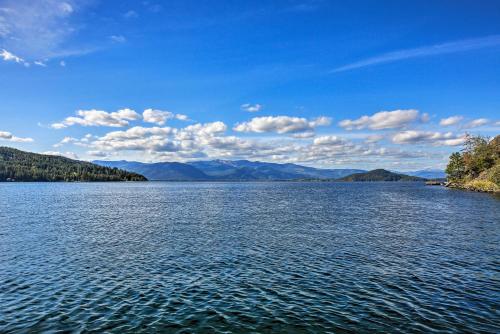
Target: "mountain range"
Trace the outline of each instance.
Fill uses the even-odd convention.
[[[322,169],[303,166],[289,163],[282,164],[242,160],[231,161],[227,160],[196,161],[187,163],[171,162],[149,163],[123,161],[102,161],[98,160],[92,162],[102,166],[122,169],[143,175],[150,180],[175,181],[203,181],[216,180],[239,181],[280,180],[321,179],[337,179],[355,173],[364,172],[364,170],[354,169]]]
[[[147,163],[124,161],[104,161],[98,160],[93,162],[99,165],[121,169],[140,174],[146,176],[149,180],[164,181],[239,181],[308,180],[336,180],[354,174],[367,172],[366,170],[356,169],[323,169],[310,167],[289,163],[284,164],[242,160],[221,160],[197,161],[182,163],[174,162]],[[424,177],[419,175],[419,173],[426,173],[426,170],[413,172],[413,176]],[[434,176],[423,178],[436,178]]]
[[[429,169],[418,170],[416,171],[404,172],[404,174],[412,176],[415,176],[428,179],[444,179],[446,178],[446,174],[444,170],[434,169]]]

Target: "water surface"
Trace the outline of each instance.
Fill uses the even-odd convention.
[[[55,332],[175,333],[212,332],[362,333],[385,332],[420,333],[500,333],[500,199],[491,195],[406,183],[151,183],[0,183],[0,333]]]

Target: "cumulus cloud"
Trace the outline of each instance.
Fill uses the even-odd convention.
[[[463,144],[465,140],[465,136],[462,135],[460,136],[455,135],[451,132],[443,133],[439,132],[423,131],[409,130],[396,133],[392,138],[393,143],[400,144],[415,144],[428,143],[433,144],[439,146],[455,146]]]
[[[414,150],[408,151],[392,148],[379,147],[374,143],[361,142],[357,143],[336,135],[322,135],[312,139],[304,138],[281,137],[265,138],[243,138],[226,134],[228,127],[222,122],[211,122],[194,124],[181,128],[155,126],[151,127],[136,126],[128,129],[109,132],[101,136],[87,135],[79,140],[71,137],[64,138],[62,142],[86,147],[86,155],[96,157],[108,157],[112,155],[143,155],[147,160],[164,161],[183,161],[197,159],[249,159],[266,161],[323,164],[329,165],[338,164],[360,163],[379,166],[381,162],[386,163],[392,159],[399,162],[403,159],[413,159],[422,157],[422,153]],[[315,119],[315,124],[325,124],[327,120]],[[449,145],[453,137],[446,135],[442,139],[447,140]]]
[[[19,143],[26,142],[32,142],[35,141],[31,138],[24,137],[26,138],[14,136],[12,133],[4,131],[0,131],[0,140],[4,140],[14,142],[21,142]]]
[[[467,123],[462,127],[465,129],[467,129],[479,127],[486,125],[490,122],[488,119],[484,118],[478,118],[480,119],[475,119]]]
[[[240,106],[241,110],[248,112],[257,112],[262,110],[263,106],[260,104],[253,104],[245,103],[247,104],[243,104]]]
[[[375,143],[380,141],[384,139],[385,137],[385,136],[380,134],[376,134],[374,135],[370,135],[365,138],[365,142],[368,143]]]
[[[301,117],[279,116],[268,116],[264,117],[255,117],[250,121],[236,124],[233,130],[239,132],[252,132],[257,133],[274,132],[280,134],[285,134],[308,133],[313,132],[316,127],[329,125],[331,123],[331,119],[327,117],[320,117],[310,120]]]
[[[339,122],[339,125],[347,130],[356,130],[368,128],[374,130],[388,129],[401,128],[406,126],[418,119],[419,112],[414,109],[409,109],[405,110],[382,111],[369,116],[366,115],[354,120],[347,119]]]
[[[343,139],[337,136],[333,136],[329,135],[331,136],[323,136],[315,138],[313,142],[314,145],[342,145],[346,142]]]
[[[463,116],[452,116],[450,117],[441,119],[439,124],[442,126],[450,126],[458,124],[463,118]]]
[[[143,113],[143,119],[145,122],[158,124],[159,125],[163,125],[167,122],[166,121],[171,119],[175,119],[183,121],[188,121],[189,119],[187,115],[181,114],[175,114],[171,112],[154,109],[146,109]]]
[[[77,116],[68,117],[61,122],[52,124],[51,127],[55,129],[60,129],[75,125],[90,126],[123,127],[129,125],[129,121],[140,119],[140,115],[131,109],[125,108],[117,111],[109,113],[105,111],[93,109],[89,110],[79,110],[76,112]]]

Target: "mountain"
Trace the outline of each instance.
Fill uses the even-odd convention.
[[[283,164],[243,160],[214,160],[210,161],[200,161],[187,163],[199,169],[208,175],[216,178],[233,179],[268,180],[282,180],[305,179],[335,179],[358,172],[363,172],[363,170],[353,169],[321,169],[288,163]]]
[[[385,181],[425,181],[426,179],[418,177],[395,173],[382,169],[377,169],[363,173],[356,173],[339,179],[339,181],[358,182]]]
[[[282,164],[242,160],[230,161],[232,160],[213,160],[209,161],[197,161],[185,163],[176,163],[172,162],[158,163],[146,163],[122,161],[94,161],[94,163],[105,166],[118,168],[142,174],[151,180],[188,181],[219,180],[238,181],[279,180],[320,179],[335,179],[358,172],[364,172],[363,170],[351,169],[320,169],[292,164]]]
[[[428,179],[442,179],[446,178],[446,174],[444,170],[436,169],[424,169],[422,170],[412,171],[408,172],[404,172],[404,174],[412,176],[415,176]]]
[[[0,181],[104,181],[148,181],[145,177],[141,175],[114,168],[103,167],[92,163],[74,160],[65,157],[39,154],[22,151],[7,147],[0,147]]]
[[[195,167],[184,163],[173,162],[151,163],[147,163],[123,161],[95,161],[93,162],[99,165],[109,167],[122,169],[144,175],[150,180],[159,181],[159,180],[168,181],[194,181],[209,180],[212,178]]]

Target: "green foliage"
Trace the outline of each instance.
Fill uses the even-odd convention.
[[[63,157],[38,154],[26,152],[6,147],[0,147],[0,181],[7,181],[9,178],[17,181],[146,181],[145,177],[135,173],[130,173],[119,169],[99,166],[88,162],[78,161]]]
[[[457,181],[465,177],[465,172],[466,168],[465,165],[464,160],[461,154],[457,152],[454,152],[450,157],[450,159],[445,171],[447,174],[449,179],[455,181]]]
[[[461,153],[456,152],[451,155],[446,171],[449,181],[462,184],[467,188],[474,188],[478,190],[489,189],[486,191],[493,191],[490,189],[497,189],[500,184],[500,136],[496,136],[494,139],[490,140],[486,137],[468,135],[464,145],[464,149]]]
[[[470,177],[475,178],[483,171],[488,169],[492,167],[495,163],[495,156],[494,151],[492,147],[490,147],[488,138],[480,136],[472,136],[468,135],[465,144],[465,149],[462,155],[463,159],[465,163],[466,171],[465,171]]]

